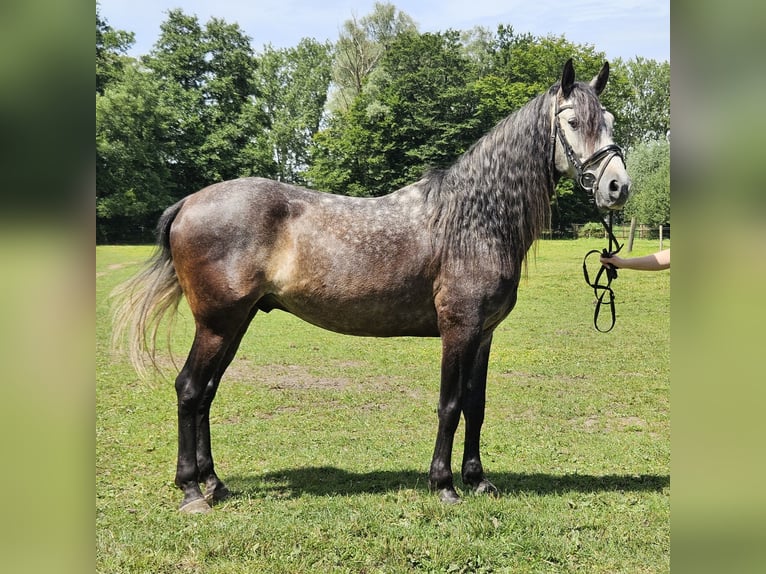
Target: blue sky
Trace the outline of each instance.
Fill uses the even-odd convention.
[[[670,59],[670,0],[388,0],[413,18],[422,32],[435,32],[449,29],[466,30],[478,25],[495,29],[498,24],[509,24],[519,33],[531,33],[537,36],[562,35],[574,43],[592,45],[611,59],[620,57],[626,60],[638,56],[661,61]],[[360,17],[372,12],[374,0],[99,0],[101,17],[113,27],[135,33],[136,43],[130,53],[134,55],[148,54],[158,37],[160,24],[165,20],[167,11],[176,8],[197,16],[202,24],[214,17],[237,23],[252,40],[253,48],[258,52],[266,43],[278,48],[295,46],[304,37],[335,41],[344,22],[353,15]]]

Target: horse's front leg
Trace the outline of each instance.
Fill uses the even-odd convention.
[[[462,470],[462,479],[465,484],[471,486],[477,493],[488,494],[494,496],[498,496],[498,490],[485,476],[480,457],[480,435],[484,418],[486,399],[486,383],[489,357],[492,340],[491,333],[482,343],[477,353],[472,373],[462,403],[466,426]]]
[[[464,394],[475,360],[475,356],[481,339],[474,329],[453,326],[448,330],[442,329],[442,357],[440,394],[438,410],[438,428],[435,448],[429,474],[429,487],[438,493],[441,500],[446,503],[458,503],[460,499],[454,487],[451,460],[455,434],[463,407]]]

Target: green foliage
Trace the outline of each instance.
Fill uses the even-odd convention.
[[[187,16],[179,10],[170,10],[167,21],[162,24],[160,38],[151,54],[143,59],[144,65],[157,77],[161,87],[161,105],[176,112],[170,161],[178,188],[189,194],[213,182],[254,173],[273,174],[273,165],[262,144],[265,140],[263,128],[267,121],[266,113],[254,103],[258,94],[254,77],[256,62],[249,39],[236,24],[228,24],[218,19],[211,19],[203,29],[195,16]]]
[[[163,149],[168,143],[167,134],[172,121],[172,112],[159,103],[159,87],[152,77],[131,66],[124,71],[122,81],[108,84],[103,95],[96,94],[96,185],[97,189],[96,208],[98,241],[111,242],[127,237],[148,238],[152,229],[150,221],[172,202],[173,187],[167,162],[163,160]]]
[[[204,517],[179,515],[180,492],[173,484],[176,448],[175,370],[162,348],[159,359],[167,366],[164,378],[140,383],[123,356],[110,352],[109,291],[151,253],[151,247],[98,247],[96,253],[95,559],[97,572],[313,573],[318,572],[668,572],[670,547],[670,273],[621,273],[617,281],[618,319],[614,331],[604,336],[592,330],[593,294],[582,281],[580,262],[584,253],[604,243],[594,240],[540,241],[526,281],[521,282],[517,307],[496,332],[488,377],[488,401],[482,437],[483,463],[502,495],[496,500],[465,493],[463,505],[445,506],[427,489],[427,472],[436,433],[440,343],[438,339],[405,338],[383,339],[349,337],[322,331],[279,311],[257,315],[223,381],[210,417],[216,467],[235,495]],[[193,335],[193,323],[184,304],[171,343],[176,363],[182,363]],[[637,239],[633,255],[652,253],[657,243]],[[464,425],[457,432],[453,467],[458,471]]]
[[[161,27],[161,35],[152,52],[139,63],[123,58],[119,67],[113,64],[102,94],[97,94],[96,132],[97,138],[97,240],[103,242],[144,241],[150,238],[156,219],[165,207],[184,196],[217,181],[253,174],[274,176],[274,164],[265,142],[264,126],[269,120],[254,99],[258,96],[254,78],[256,63],[249,39],[238,27],[213,18],[203,28],[195,17],[173,9]],[[125,37],[120,32],[111,31],[113,37]]]
[[[633,181],[631,196],[624,209],[624,217],[635,217],[639,223],[656,226],[670,222],[670,146],[669,141],[662,139],[639,144],[631,150],[627,158],[627,167]]]
[[[528,100],[542,92],[561,79],[563,62],[572,56],[579,79],[588,80],[598,73],[604,61],[604,53],[598,52],[591,46],[573,44],[562,36],[558,37],[554,36],[536,37],[530,34],[516,34],[510,26],[498,26],[498,43],[495,55],[495,73],[512,84],[517,83],[527,87],[528,91],[525,98],[517,103],[517,107],[524,105]]]
[[[368,78],[376,69],[382,57],[396,38],[403,34],[416,33],[417,29],[413,20],[406,14],[397,10],[394,4],[375,2],[372,13],[358,20],[355,16],[345,22],[335,45],[332,69],[333,90],[328,108],[334,113],[346,113],[361,93]]]
[[[628,148],[652,141],[666,139],[670,129],[670,64],[637,57],[628,62],[625,66],[627,88],[629,92],[623,97],[621,105],[621,139],[623,147]]]
[[[469,61],[462,51],[457,33],[440,34],[402,34],[392,41],[381,62],[379,71],[369,78],[364,90],[347,113],[335,116],[329,125],[327,135],[317,138],[313,164],[308,173],[309,179],[321,189],[337,192],[350,188],[365,195],[379,196],[388,193],[420,177],[427,168],[446,166],[468,147],[481,134],[476,116],[476,94],[466,82],[472,72]]]
[[[577,224],[591,220],[594,216],[595,208],[585,192],[570,179],[564,178],[558,182],[551,212],[551,227],[554,238],[571,237],[573,224]]]
[[[134,42],[134,33],[114,29],[100,16],[98,2],[96,8],[96,93],[102,95],[107,84],[119,79],[128,59],[126,55],[127,51]]]
[[[604,228],[602,224],[598,222],[589,222],[584,225],[578,230],[578,238],[591,238],[604,237],[605,233]]]
[[[345,22],[333,47],[306,37],[294,48],[276,50],[268,46],[256,57],[249,39],[238,26],[213,18],[206,25],[179,10],[170,10],[153,51],[138,62],[124,55],[133,40],[132,34],[110,28],[97,12],[97,232],[99,241],[134,241],[147,238],[162,208],[185,195],[220,180],[255,174],[310,186],[329,192],[358,196],[384,195],[421,177],[428,168],[448,166],[482,134],[560,79],[562,63],[572,56],[580,79],[587,80],[598,72],[605,57],[592,46],[574,44],[562,36],[537,37],[501,24],[494,33],[487,28],[420,34],[413,20],[390,3],[376,3],[369,14]],[[669,126],[669,64],[638,58],[612,62],[610,80],[601,101],[616,116],[614,141],[628,150],[665,135]],[[553,236],[562,235],[570,226],[593,218],[586,196],[564,179],[559,185],[557,205],[553,209]],[[648,173],[637,175],[638,187],[658,188],[664,176]],[[663,212],[664,208],[655,200],[653,210]]]
[[[303,174],[309,164],[309,152],[315,135],[318,131],[327,97],[331,71],[331,45],[321,44],[312,39],[303,39],[296,48],[276,50],[268,46],[260,58],[256,78],[259,93],[270,121],[267,130],[268,142],[276,164],[277,176],[280,180],[293,183],[306,183]]]

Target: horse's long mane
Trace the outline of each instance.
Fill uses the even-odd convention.
[[[554,176],[551,163],[551,100],[559,87],[555,86],[500,122],[445,170],[431,171],[423,180],[432,209],[431,224],[437,254],[457,264],[477,258],[505,271],[516,273],[531,245],[549,224],[551,184]]]

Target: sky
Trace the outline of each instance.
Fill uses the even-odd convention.
[[[591,45],[598,51],[604,52],[608,59],[620,58],[627,60],[638,56],[659,61],[670,61],[670,0],[387,0],[415,20],[420,32],[437,32],[449,29],[468,30],[476,26],[484,26],[494,31],[499,24],[511,25],[516,33],[530,33],[536,36],[564,36],[573,43]],[[129,53],[134,56],[148,54],[158,38],[160,25],[166,18],[167,11],[179,7],[186,15],[196,15],[203,26],[212,16],[238,25],[251,38],[254,51],[259,52],[267,43],[276,48],[294,47],[305,37],[335,42],[344,22],[354,16],[360,18],[372,12],[375,0],[99,0],[101,16],[111,27],[135,33],[136,42]]]

